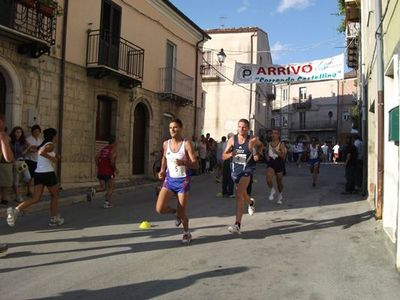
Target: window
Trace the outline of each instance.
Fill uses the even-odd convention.
[[[350,119],[350,113],[348,112],[343,112],[342,117],[343,121],[349,121]]]
[[[307,98],[307,88],[305,87],[300,87],[299,90],[299,98],[300,102],[302,100],[306,100]]]
[[[176,56],[176,45],[169,41],[167,41],[166,56],[166,64],[165,85],[165,92],[173,92],[175,88],[175,78]]]
[[[305,129],[306,127],[306,113],[304,112],[299,112],[299,119],[300,129]]]
[[[212,51],[207,50],[207,51],[204,52],[204,58],[209,64],[213,65],[213,58]]]
[[[106,96],[98,96],[97,99],[98,100],[97,105],[96,129],[96,140],[108,141],[111,136],[115,136],[116,132],[116,125],[117,105],[115,100]]]

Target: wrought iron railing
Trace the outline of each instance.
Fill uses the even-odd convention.
[[[175,68],[161,68],[160,71],[161,75],[161,79],[160,81],[161,85],[160,90],[161,93],[166,93],[173,94],[180,97],[193,101],[194,95],[194,78],[187,75],[179,71]]]
[[[87,55],[86,59],[87,63],[87,67],[91,67],[106,66],[117,71],[120,71],[128,76],[138,80],[143,80],[144,60],[144,49],[143,49],[127,40],[118,36],[113,36],[109,31],[103,30],[93,30],[88,32],[87,49]]]
[[[221,66],[218,64],[214,65],[208,64],[203,64],[201,67],[201,71],[203,79],[204,78],[213,78],[224,77],[226,72],[226,70],[225,66]]]
[[[307,100],[303,102],[295,103],[293,104],[295,109],[309,109],[313,106],[312,105],[310,100]]]
[[[7,27],[29,36],[36,38],[49,44],[50,45],[54,45],[56,36],[56,22],[57,16],[54,14],[47,14],[40,10],[37,1],[7,0],[0,0],[0,25]]]

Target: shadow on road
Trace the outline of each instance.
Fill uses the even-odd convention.
[[[57,297],[54,296],[46,298],[39,298],[43,300],[48,299],[112,299],[116,297],[118,299],[149,299],[167,294],[179,290],[184,289],[194,284],[198,281],[204,279],[227,276],[230,276],[248,271],[249,267],[236,267],[232,268],[219,268],[215,270],[196,274],[177,279],[155,280],[137,283],[129,285],[112,287],[98,290],[79,290],[63,293]]]

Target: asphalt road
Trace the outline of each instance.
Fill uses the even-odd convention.
[[[0,299],[225,299],[400,299],[400,277],[395,269],[392,254],[387,250],[381,224],[374,219],[368,203],[359,195],[340,195],[344,188],[344,170],[342,165],[322,165],[319,183],[316,188],[311,188],[311,179],[305,166],[299,169],[289,166],[285,181],[284,204],[280,206],[268,200],[263,166],[259,166],[255,177],[258,181],[253,188],[257,212],[252,217],[245,213],[242,225],[242,236],[231,236],[226,227],[234,222],[235,199],[215,197],[220,188],[212,175],[194,177],[188,208],[193,239],[190,246],[180,245],[182,228],[175,228],[172,216],[159,216],[154,211],[155,197],[154,189],[150,187],[115,195],[115,208],[102,209],[102,198],[90,203],[81,203],[61,208],[61,213],[66,220],[62,227],[47,228],[48,212],[31,212],[19,218],[14,228],[8,228],[3,218],[0,227],[1,241],[10,244],[8,257],[0,259]],[[151,229],[142,230],[137,227],[145,219],[152,224]]]

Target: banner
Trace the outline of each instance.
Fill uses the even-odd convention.
[[[338,80],[344,78],[344,54],[320,60],[317,60],[306,63],[282,65],[260,65],[235,63],[234,83],[268,83],[272,84],[289,83],[303,82],[325,80]]]

